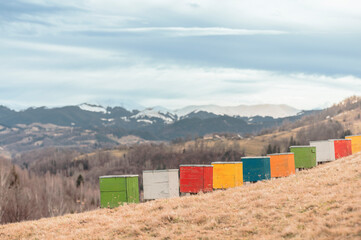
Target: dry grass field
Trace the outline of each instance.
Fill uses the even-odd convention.
[[[290,177],[262,182],[228,190],[179,198],[153,201],[141,204],[132,204],[123,206],[116,209],[102,209],[80,214],[72,214],[59,217],[5,225],[0,226],[0,239],[173,239],[361,239],[361,153],[323,165],[310,170],[300,172]]]

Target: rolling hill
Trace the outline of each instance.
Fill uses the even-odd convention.
[[[0,226],[0,239],[7,239],[178,239],[361,239],[361,233],[361,174],[361,153],[353,155],[306,171],[299,172],[290,177],[270,180],[223,191],[217,191],[212,193],[186,197],[153,201],[140,204],[132,204],[113,209],[101,209],[80,214],[70,214],[65,216],[5,225]]]

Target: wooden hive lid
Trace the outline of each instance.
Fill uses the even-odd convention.
[[[108,175],[106,176],[101,176],[98,178],[122,178],[133,177],[137,177],[140,175]]]

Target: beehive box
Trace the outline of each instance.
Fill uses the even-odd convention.
[[[271,176],[272,178],[279,177],[285,177],[295,173],[294,153],[279,153],[275,154],[272,154],[266,155],[270,157],[270,162]]]
[[[124,203],[138,203],[139,201],[138,175],[112,175],[110,176],[103,176],[99,177],[100,187],[101,208],[113,208],[123,204]]]
[[[310,146],[312,146],[316,147],[316,162],[319,163],[331,161],[335,160],[335,153],[334,142],[331,140],[324,140],[320,141],[310,141]]]
[[[243,184],[243,163],[241,162],[212,162],[213,168],[213,189],[224,189],[231,188],[244,185]]]
[[[311,168],[316,166],[316,147],[312,146],[291,146],[289,151],[294,153],[295,164],[295,168]]]
[[[241,160],[243,163],[243,181],[246,182],[254,182],[263,180],[270,179],[271,176],[270,171],[270,157],[266,157],[262,156],[260,157],[242,157]]]
[[[211,165],[180,165],[180,192],[183,193],[191,193],[208,192],[213,191],[213,166]]]
[[[354,154],[358,152],[361,152],[361,135],[354,135],[350,136],[347,136],[344,138],[349,139],[351,140],[352,151],[352,154]]]
[[[143,181],[144,199],[147,200],[167,198],[175,197],[179,197],[179,169],[169,169],[167,170],[147,170],[143,171]]]
[[[352,150],[351,141],[350,139],[333,139],[329,141],[333,141],[334,145],[335,157],[335,159],[337,159],[348,156],[352,154]]]

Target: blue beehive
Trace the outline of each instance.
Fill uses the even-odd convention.
[[[271,178],[270,169],[270,157],[266,157],[260,156],[262,157],[242,157],[241,160],[243,163],[243,178],[244,182],[254,182],[269,179]]]

